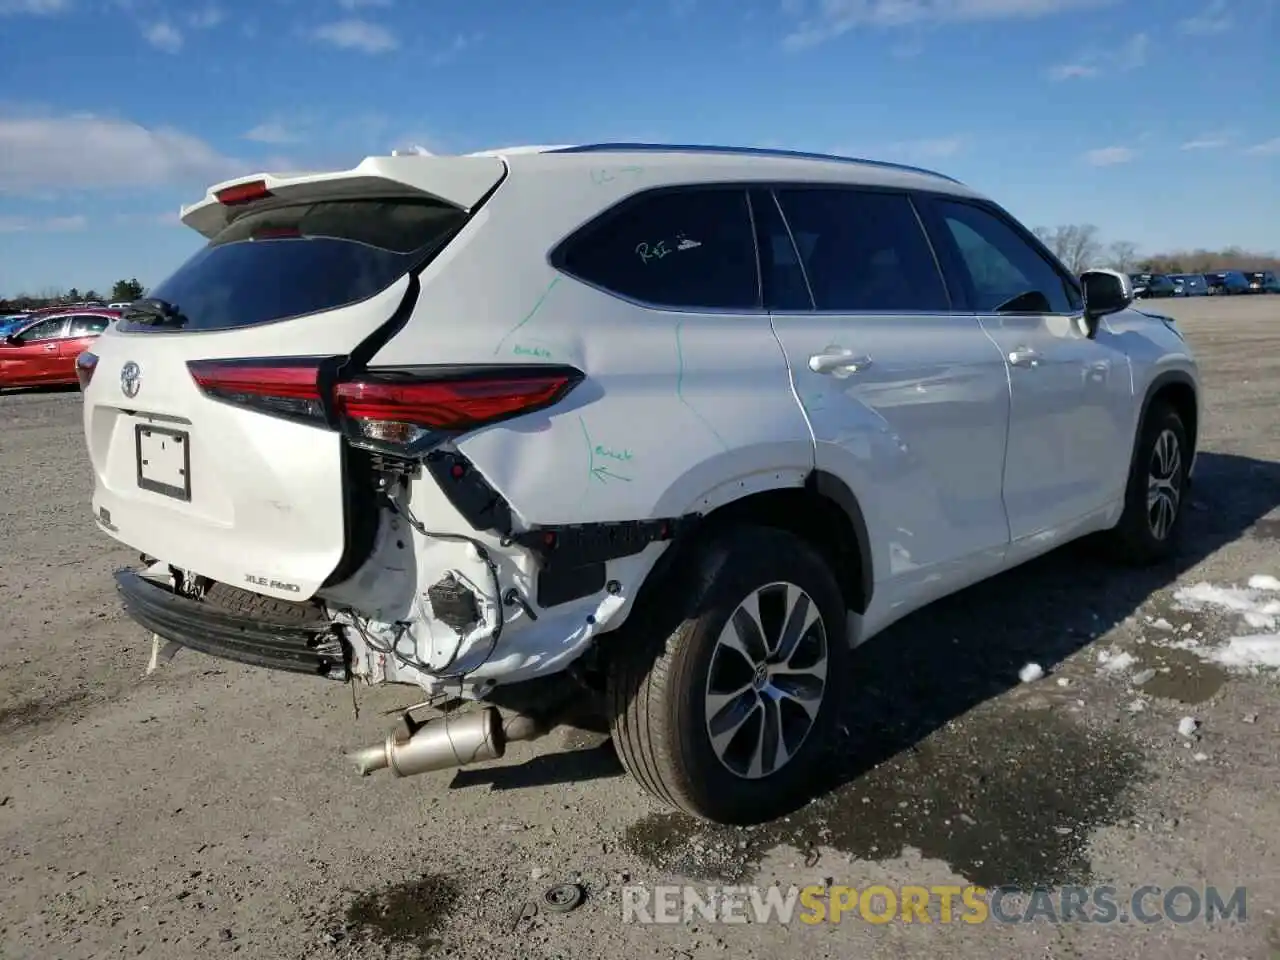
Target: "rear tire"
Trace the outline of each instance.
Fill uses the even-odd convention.
[[[850,655],[844,601],[830,567],[816,549],[789,532],[746,525],[715,536],[662,586],[672,586],[618,636],[609,674],[610,730],[623,765],[642,787],[662,801],[699,818],[724,824],[755,824],[778,818],[811,798],[820,778],[819,764],[842,701]]]
[[[1122,562],[1135,566],[1148,566],[1167,560],[1175,553],[1185,511],[1188,475],[1192,454],[1183,420],[1169,404],[1157,401],[1149,410],[1137,442],[1126,493],[1124,510],[1118,524],[1110,533],[1110,539]]]

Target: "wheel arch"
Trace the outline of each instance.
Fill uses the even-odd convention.
[[[1167,370],[1154,377],[1147,386],[1135,431],[1131,456],[1130,472],[1132,472],[1138,453],[1138,439],[1143,435],[1150,412],[1158,402],[1168,403],[1179,415],[1187,431],[1190,448],[1188,467],[1194,462],[1197,449],[1200,413],[1200,401],[1197,382],[1190,372],[1182,370]]]
[[[758,490],[724,503],[702,516],[696,525],[664,551],[649,574],[636,602],[662,590],[661,584],[695,554],[700,544],[731,526],[752,524],[786,530],[815,547],[831,566],[847,608],[862,616],[871,604],[874,586],[873,556],[865,516],[855,495],[842,479],[825,471],[813,469],[806,475],[803,484]]]

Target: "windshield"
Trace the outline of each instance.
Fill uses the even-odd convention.
[[[296,204],[247,214],[235,220],[173,274],[149,293],[149,297],[171,305],[184,316],[183,330],[222,330],[332,310],[367,299],[388,287],[445,243],[467,218],[464,210],[429,199],[361,199]],[[122,331],[156,330],[154,326],[124,320],[118,325]]]

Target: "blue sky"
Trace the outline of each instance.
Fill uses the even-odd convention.
[[[746,144],[846,153],[934,166],[989,193],[1030,226],[1092,221],[1108,240],[1132,240],[1145,250],[1236,244],[1259,250],[1280,250],[1280,0],[649,0],[542,0],[209,0],[0,0],[0,294],[70,286],[103,288],[123,276],[154,285],[199,246],[199,237],[176,222],[176,211],[215,181],[254,170],[350,166],[367,154],[418,144],[434,152],[463,152],[508,144],[633,140]]]

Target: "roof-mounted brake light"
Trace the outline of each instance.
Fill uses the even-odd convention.
[[[270,197],[272,193],[267,189],[265,181],[252,181],[231,186],[218,191],[215,195],[218,201],[225,206],[232,206],[251,202]]]

